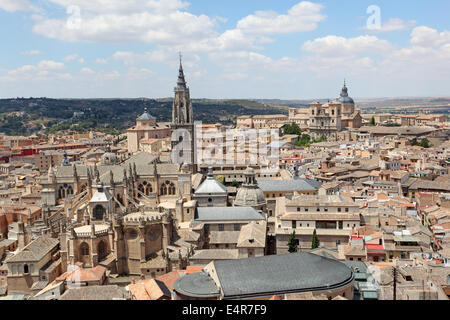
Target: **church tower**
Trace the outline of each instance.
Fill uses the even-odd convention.
[[[185,78],[180,54],[180,60],[179,73],[178,78],[177,85],[174,90],[175,94],[172,113],[172,125],[193,125],[193,120],[192,103],[190,97],[190,91],[187,85]]]
[[[192,103],[190,97],[190,91],[185,79],[180,53],[180,64],[177,85],[174,89],[174,99],[172,113],[172,122],[171,126],[173,132],[171,141],[172,149],[172,162],[180,165],[185,164],[190,166],[192,174],[196,172],[195,156],[194,141],[195,143],[194,132],[194,123]]]

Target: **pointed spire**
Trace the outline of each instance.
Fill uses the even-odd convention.
[[[340,96],[343,97],[348,97],[348,89],[346,85],[346,79],[344,79],[344,85],[341,92]]]
[[[186,88],[186,83],[183,69],[182,62],[182,56],[181,52],[179,53],[180,57],[179,74],[177,84],[178,88]]]

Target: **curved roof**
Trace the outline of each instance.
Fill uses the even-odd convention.
[[[264,256],[255,258],[219,261],[214,261],[215,270],[223,292],[224,298],[231,298],[234,296],[263,296],[268,294],[296,292],[301,292],[331,290],[345,286],[352,282],[354,278],[353,271],[343,263],[337,260],[324,257],[309,253],[302,252],[291,254]]]
[[[353,99],[348,95],[348,89],[346,86],[345,82],[344,81],[344,86],[342,89],[340,96],[340,98],[338,98],[338,101],[342,104],[355,104]]]
[[[251,207],[260,206],[266,204],[265,196],[262,190],[256,185],[244,185],[238,189],[234,203],[235,206],[247,206]]]
[[[204,270],[198,273],[188,274],[176,280],[173,286],[176,292],[186,296],[193,297],[202,298],[215,297],[219,296],[219,290],[216,284],[212,278]]]

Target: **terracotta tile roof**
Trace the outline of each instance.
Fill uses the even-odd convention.
[[[170,272],[156,278],[158,280],[164,283],[169,290],[172,291],[173,291],[173,286],[174,282],[185,274],[185,272],[181,270],[179,271],[175,270],[175,271]]]
[[[77,272],[77,270],[72,270],[74,271],[67,272],[56,278],[57,281],[68,281],[73,282],[77,281],[84,282],[89,282],[100,281],[105,274],[107,269],[104,267],[99,265],[93,268],[82,269]]]
[[[204,267],[205,266],[187,266],[185,272],[187,274],[197,273],[202,271]]]

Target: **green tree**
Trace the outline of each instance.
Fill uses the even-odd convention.
[[[423,138],[420,143],[420,146],[424,148],[430,148],[431,146],[431,145],[428,139],[427,138]]]
[[[296,146],[303,147],[309,147],[311,143],[311,139],[309,135],[305,134],[303,134],[298,141],[294,142],[295,147]]]
[[[317,236],[316,230],[315,228],[312,236],[312,244],[311,248],[314,249],[318,248],[320,246],[320,242]]]
[[[288,251],[289,253],[293,253],[298,252],[298,243],[296,239],[295,238],[295,229],[292,234],[290,236],[288,242]]]
[[[373,126],[377,125],[376,124],[375,119],[373,116],[370,121],[370,125]]]
[[[218,175],[216,178],[217,181],[223,184],[225,184],[225,177],[222,175]]]
[[[295,123],[290,124],[292,125],[286,125],[284,128],[284,134],[290,134],[301,135],[301,130],[299,126]]]

